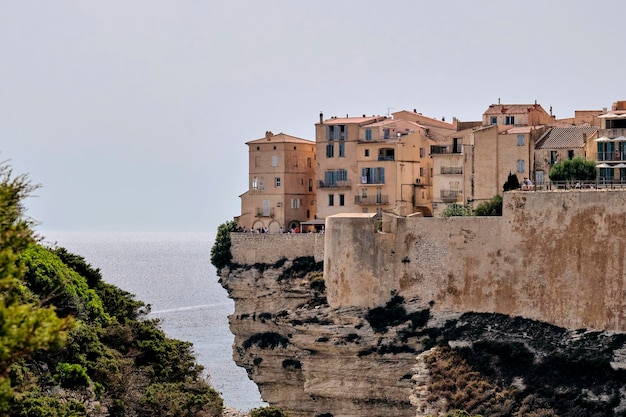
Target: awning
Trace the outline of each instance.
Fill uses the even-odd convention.
[[[596,168],[612,168],[614,167],[610,165],[605,163],[601,163],[597,165],[596,164]]]
[[[597,138],[593,141],[598,142],[607,142],[612,140],[607,137],[603,136],[598,138]]]
[[[617,163],[619,164],[612,166],[615,168],[626,168],[626,164],[624,163]]]
[[[324,226],[325,224],[325,219],[315,219],[313,220],[299,223],[302,225],[307,226],[305,225],[314,226]]]
[[[626,141],[626,137],[622,136],[620,136],[612,139],[615,141]]]

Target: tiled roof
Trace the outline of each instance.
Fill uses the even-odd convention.
[[[343,124],[352,124],[357,123],[359,124],[367,122],[373,122],[384,119],[382,116],[374,116],[370,117],[364,116],[366,117],[351,117],[339,118],[335,117],[328,119],[324,120],[324,124],[328,125]]]
[[[246,142],[246,144],[265,143],[270,143],[268,142],[277,143],[296,143],[316,145],[314,141],[303,139],[285,134],[281,133],[274,135],[268,132],[270,134],[265,136],[267,137]]]
[[[533,110],[546,111],[538,104],[493,104],[482,114],[487,115],[512,114],[524,114],[528,113]]]
[[[547,131],[537,142],[536,149],[581,148],[584,146],[585,142],[583,135],[586,135],[588,141],[597,134],[599,128],[586,126],[584,127],[554,127]]]

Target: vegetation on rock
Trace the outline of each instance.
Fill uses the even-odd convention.
[[[253,409],[249,412],[251,417],[288,417],[288,414],[283,410],[281,408],[268,406],[269,407],[262,407]]]
[[[234,221],[229,221],[221,224],[218,229],[214,244],[211,249],[211,256],[210,261],[218,270],[223,268],[231,263],[232,259],[230,233],[238,231],[238,224]]]
[[[33,416],[178,416],[221,416],[223,407],[222,399],[202,375],[202,367],[196,363],[190,343],[167,338],[159,326],[159,321],[145,318],[150,308],[126,292],[102,281],[101,274],[81,257],[61,248],[47,248],[37,243],[30,220],[25,217],[22,201],[34,188],[24,176],[13,177],[6,166],[0,169],[0,415]]]

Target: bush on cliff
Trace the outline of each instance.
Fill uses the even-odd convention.
[[[285,411],[280,408],[276,407],[269,406],[267,407],[262,407],[253,409],[249,412],[251,417],[288,417],[288,415]]]
[[[238,230],[238,224],[234,221],[230,221],[224,223],[219,226],[213,247],[211,249],[211,256],[210,261],[218,270],[230,264],[232,258],[230,233]]]
[[[195,363],[191,344],[167,338],[155,320],[145,320],[145,313],[150,309],[128,293],[103,282],[99,272],[78,256],[61,249],[48,248],[36,243],[31,221],[24,218],[22,200],[32,188],[24,177],[12,178],[9,168],[0,166],[0,415],[61,417],[97,416],[221,416],[223,404],[218,394],[201,375],[203,368]]]

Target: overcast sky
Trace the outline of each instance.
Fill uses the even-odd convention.
[[[40,222],[42,230],[86,230],[215,231],[217,225],[240,213],[240,194],[247,189],[247,141],[263,137],[266,129],[314,140],[314,125],[320,116],[378,114],[413,108],[430,117],[476,121],[491,103],[539,103],[560,117],[572,116],[575,109],[601,109],[626,96],[623,20],[626,15],[626,2],[561,0],[513,2],[498,0],[449,1],[387,0],[300,1],[288,0],[162,0],[52,1],[8,0],[0,2],[0,160],[8,160],[16,173],[27,173],[33,182],[43,185],[27,203],[29,215]]]

